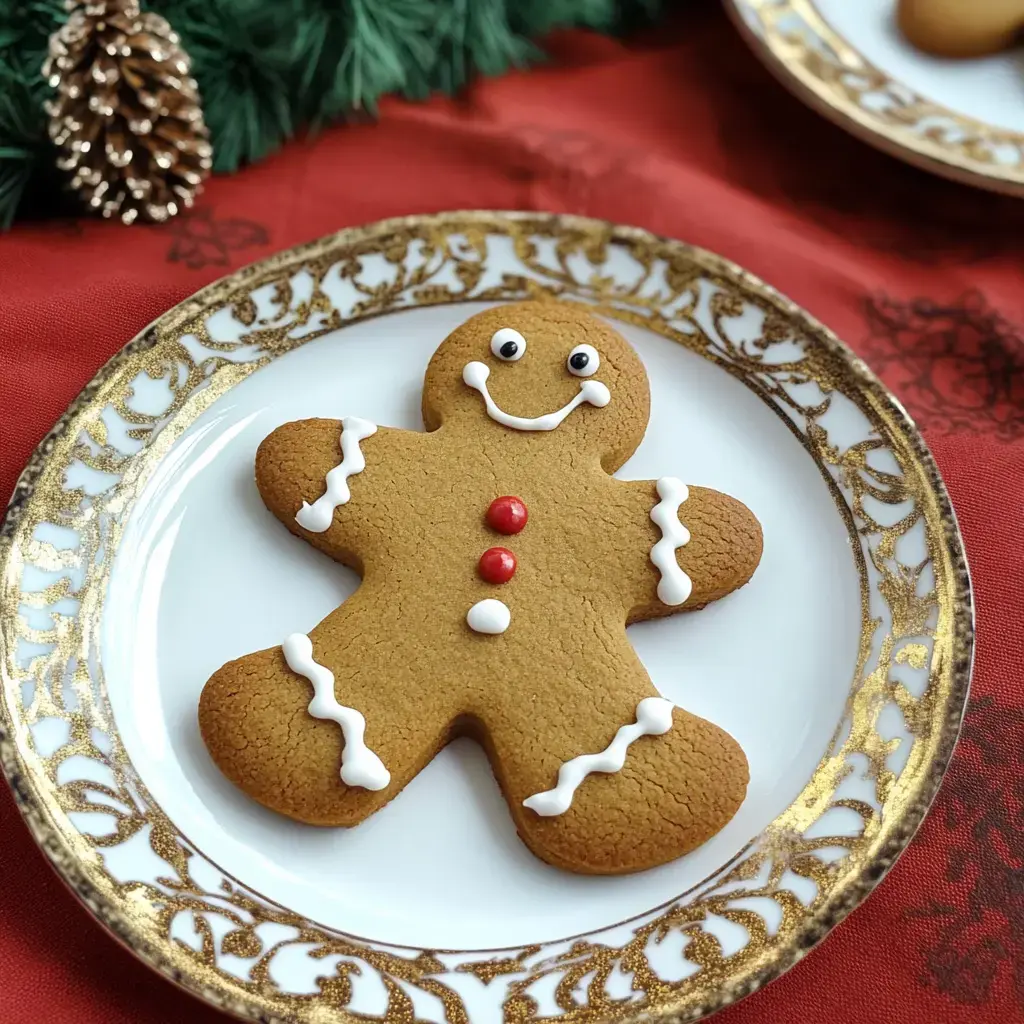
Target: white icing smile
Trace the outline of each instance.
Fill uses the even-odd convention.
[[[489,394],[486,382],[490,374],[490,368],[484,363],[472,360],[463,368],[463,380],[469,386],[480,392],[484,400],[487,414],[498,423],[521,431],[550,431],[560,425],[574,409],[585,403],[601,408],[610,402],[610,391],[603,383],[593,380],[582,381],[579,393],[560,410],[537,417],[520,417],[509,414],[500,409]]]

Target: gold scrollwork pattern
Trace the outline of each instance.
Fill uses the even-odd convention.
[[[349,231],[279,255],[216,283],[160,318],[104,367],[37,451],[18,484],[0,538],[2,677],[0,742],[3,764],[26,820],[49,857],[92,911],[146,962],[207,1000],[245,1017],[316,1022],[354,1018],[463,1024],[471,1020],[465,985],[476,985],[473,1003],[508,1021],[619,1021],[639,1015],[694,1019],[752,991],[794,962],[872,888],[912,835],[940,782],[966,701],[973,625],[969,583],[955,521],[932,460],[902,410],[842,344],[786,300],[736,266],[700,250],[635,230],[573,217],[466,213],[400,219]],[[487,953],[418,950],[382,945],[323,927],[255,894],[208,860],[158,807],[125,755],[104,689],[99,631],[111,562],[134,503],[154,470],[189,423],[250,373],[297,346],[365,317],[428,304],[515,299],[530,295],[561,295],[671,338],[744,382],[781,416],[817,463],[846,523],[860,576],[863,618],[860,651],[844,714],[828,752],[795,802],[729,866],[668,904],[585,937]],[[284,951],[309,961],[313,992],[291,992],[272,972]],[[127,879],[111,868],[113,852],[142,842],[152,854],[120,863],[159,865]],[[360,988],[371,975],[386,991],[386,1008],[370,1016],[360,1010]],[[840,405],[861,424],[856,440],[835,441],[830,424]],[[713,924],[725,920],[747,935],[739,950],[725,952]],[[907,731],[902,745],[878,726],[884,709],[897,708]],[[159,383],[162,405],[136,401],[142,380]]]
[[[729,0],[727,7],[736,15],[735,20],[780,79],[824,114],[868,142],[895,155],[943,175],[994,190],[1020,194],[1024,189],[1024,134],[992,125],[952,110],[923,96],[870,62],[829,25],[812,0]]]

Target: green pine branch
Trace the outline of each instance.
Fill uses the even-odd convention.
[[[360,111],[374,113],[379,98],[392,92],[421,100],[436,91],[450,94],[462,88],[473,74],[494,75],[544,59],[535,39],[558,27],[587,27],[603,32],[619,32],[656,16],[658,0],[146,0],[142,6],[166,16],[190,53],[214,147],[214,170],[228,172],[265,157],[301,128],[313,128]],[[0,225],[7,228],[16,217],[46,214],[66,205],[52,147],[47,139],[44,103],[51,90],[41,74],[49,36],[66,18],[62,0],[0,0]]]

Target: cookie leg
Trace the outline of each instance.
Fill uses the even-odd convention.
[[[252,654],[224,665],[207,683],[200,699],[199,722],[204,741],[218,767],[234,783],[260,803],[291,818],[315,825],[354,826],[389,802],[448,741],[452,712],[440,700],[409,702],[408,662],[399,655],[386,663],[383,651],[369,640],[379,628],[368,621],[372,617],[357,594],[312,631],[306,644],[300,638],[286,651],[279,647]],[[309,708],[315,696],[314,711],[327,717],[314,717]]]
[[[648,683],[632,693],[636,703],[603,700],[590,689],[572,696],[562,691],[562,712],[573,725],[538,734],[538,718],[504,722],[483,737],[522,839],[536,855],[550,864],[580,873],[601,874],[629,873],[666,863],[696,848],[725,826],[742,803],[748,780],[748,765],[740,745],[722,729],[660,699]],[[620,771],[582,773],[600,763],[611,768],[625,753]],[[563,813],[557,813],[571,792],[571,803]],[[566,765],[581,755],[599,755]]]

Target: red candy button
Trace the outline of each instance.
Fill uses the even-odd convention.
[[[501,547],[494,547],[484,552],[480,558],[478,567],[481,578],[491,584],[502,584],[508,582],[514,574],[517,566],[515,555],[508,549]]]
[[[497,532],[508,535],[515,534],[521,531],[526,524],[528,516],[526,506],[519,498],[512,496],[503,496],[495,499],[488,508],[486,518],[488,525]]]

